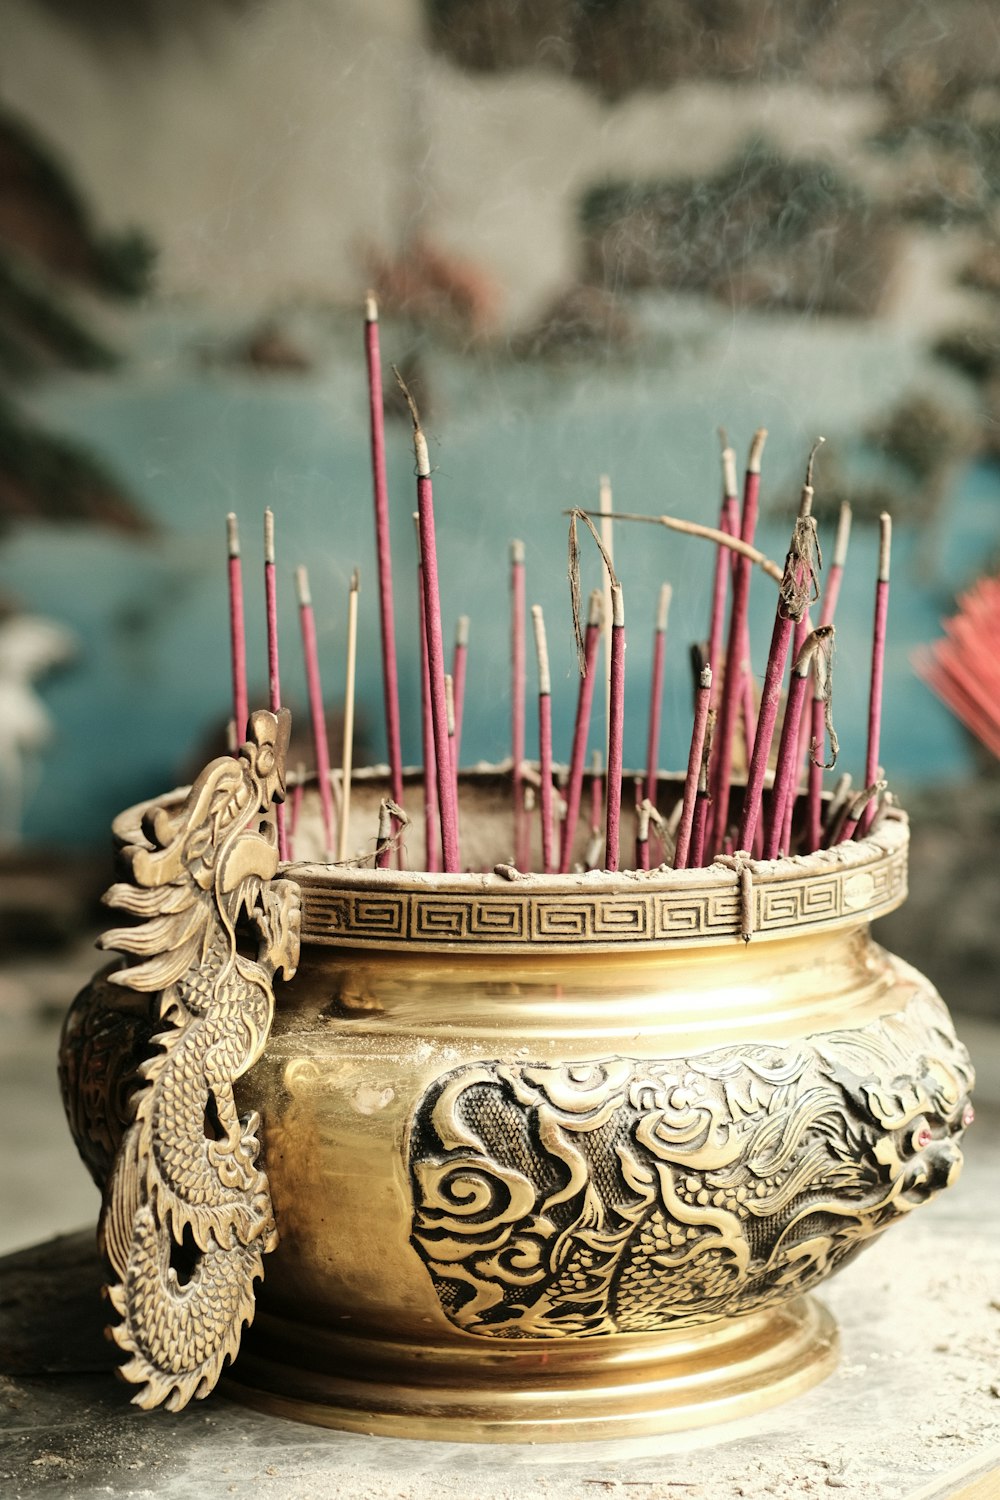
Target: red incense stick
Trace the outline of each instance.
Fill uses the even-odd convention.
[[[444,677],[445,671],[432,483],[427,442],[419,422],[419,413],[407,388],[396,370],[397,381],[410,408],[413,425],[413,440],[417,474],[418,520],[422,565],[422,575],[429,684],[436,766],[436,778],[443,867],[446,873],[458,872],[460,865],[457,800],[450,762]]]
[[[674,859],[674,868],[681,869],[688,867],[699,782],[712,695],[712,669],[709,664],[702,669],[696,698],[694,720],[680,818],[677,831]]]
[[[706,663],[712,667],[716,694],[723,679],[719,670],[728,582],[731,571],[730,554],[724,546],[718,546],[716,550],[713,580],[712,605]],[[738,525],[738,502],[736,498],[735,453],[727,444],[722,451],[723,483],[723,496],[719,520],[719,530],[731,534]]]
[[[370,413],[370,435],[383,676],[384,708],[392,801],[403,806],[403,784],[397,661],[395,634],[390,531],[385,449],[383,396],[377,299],[372,291],[366,296],[365,317],[365,342]]]
[[[884,668],[890,577],[891,534],[891,517],[883,512],[880,517],[880,539],[873,627],[872,660],[869,699],[867,748],[865,768],[865,782],[868,787],[878,780]],[[865,837],[875,813],[874,801],[869,803],[861,818],[861,836]]]
[[[732,772],[732,750],[737,711],[741,698],[743,672],[741,668],[744,650],[751,571],[750,560],[740,553],[736,559],[733,572],[733,591],[728,638],[725,678],[720,697],[715,750],[716,764],[713,823],[709,848],[722,839],[727,824]],[[760,429],[755,433],[750,449],[745,477],[740,529],[741,540],[752,547],[756,528],[759,505],[761,458],[767,435],[766,429]]]
[[[786,561],[762,689],[757,725],[737,839],[737,847],[744,851],[752,850],[761,812],[763,787],[780,701],[782,679],[795,625],[806,609],[813,581],[812,556],[815,534],[815,523],[811,517],[812,488],[808,481],[803,487],[799,513]]]
[[[281,707],[281,698],[278,645],[274,517],[271,508],[266,508],[264,514],[264,560],[269,686],[269,704],[271,711],[277,713]],[[283,803],[275,802],[275,815],[279,857],[284,863],[288,858],[288,848]]]
[[[330,775],[330,764],[323,696],[321,685],[315,623],[307,569],[301,565],[296,571],[297,592],[300,609],[300,622],[310,710],[311,725],[319,788],[327,858],[331,858],[334,845],[334,814]]]
[[[551,705],[551,680],[543,611],[539,605],[533,605],[531,611],[538,670],[538,698],[542,869],[544,873],[551,873],[554,867],[553,858],[552,738]]]
[[[469,630],[470,621],[468,616],[462,614],[457,621],[452,663],[452,672],[455,730],[454,735],[454,770],[457,778],[460,762],[460,758],[467,666]]]
[[[833,637],[833,626],[822,626],[807,636],[794,660],[781,735],[771,799],[771,813],[763,854],[764,859],[774,859],[789,852],[786,829],[789,824],[798,778],[798,728],[805,703],[816,653]]]
[[[672,589],[670,583],[663,583],[660,590],[655,618],[647,746],[647,772],[645,784],[645,796],[655,807],[657,790],[666,632]]]
[[[425,853],[425,865],[428,873],[436,873],[441,869],[438,854],[438,819],[437,774],[432,718],[430,680],[428,661],[424,586],[419,533],[419,515],[414,512],[413,519],[417,525],[418,591],[420,631],[421,679],[421,716],[423,771]]]
[[[233,718],[235,723],[237,748],[246,736],[249,714],[248,705],[243,585],[237,515],[229,513],[227,517],[228,570]]]
[[[602,591],[596,590],[591,591],[584,649],[584,667],[580,679],[568,782],[566,792],[566,814],[562,827],[559,872],[565,874],[569,871],[580,806],[585,765],[586,746],[591,716],[595,681],[595,671],[602,626]],[[592,826],[600,827],[600,809],[595,822],[592,815]]]
[[[344,721],[342,751],[342,791],[338,843],[338,859],[342,862],[346,861],[351,801],[353,758],[357,642],[357,624],[358,596],[360,587],[358,570],[354,568],[349,586],[346,655],[346,679],[344,705]]]
[[[526,679],[525,618],[525,557],[523,541],[515,540],[510,543],[511,633],[511,738],[513,771],[515,866],[526,871],[530,864],[530,833],[524,805],[524,786],[522,768],[525,756],[525,701]]]
[[[446,673],[444,680],[448,732],[449,752],[449,762],[451,766],[454,794],[457,800],[458,794],[458,772],[455,754],[455,724],[454,679],[450,673]]]
[[[605,869],[614,873],[619,867],[620,818],[622,793],[624,705],[624,667],[625,637],[623,595],[621,584],[613,580],[611,587],[612,612],[610,707],[608,752]]]

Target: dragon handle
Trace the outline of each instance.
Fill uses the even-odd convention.
[[[152,807],[122,853],[126,878],[111,886],[103,901],[135,920],[104,934],[98,946],[126,955],[125,965],[107,970],[77,999],[65,1026],[60,1066],[71,1126],[86,1160],[104,1188],[98,1238],[108,1271],[106,1295],[118,1318],[108,1332],[124,1355],[119,1373],[136,1387],[135,1404],[177,1410],[212,1391],[254,1313],[255,1283],[263,1274],[263,1257],[278,1242],[267,1179],[257,1160],[259,1116],[238,1114],[232,1085],[264,1052],[274,1010],[274,976],[293,977],[299,958],[300,902],[296,883],[275,877],[279,860],[270,808],[282,799],[290,719],[284,711],[253,713],[239,756],[217,758],[204,768],[181,804]],[[149,1039],[144,1061],[121,1076],[135,1040]],[[258,949],[251,959],[237,942],[237,929],[254,931]],[[109,1116],[111,1095],[126,1100],[119,1130]],[[87,1091],[90,1060],[97,1062],[101,1086]],[[111,995],[131,990],[133,1000],[116,1009]]]

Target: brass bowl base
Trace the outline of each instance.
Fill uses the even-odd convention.
[[[807,1295],[782,1306],[673,1333],[599,1339],[498,1343],[420,1346],[360,1339],[291,1324],[262,1312],[225,1384],[228,1395],[249,1406],[295,1420],[374,1435],[442,1441],[495,1442],[589,1441],[672,1433],[745,1418],[804,1392],[829,1374],[838,1360],[838,1336],[833,1318],[822,1304]],[[305,1361],[322,1362],[324,1369],[309,1368]]]

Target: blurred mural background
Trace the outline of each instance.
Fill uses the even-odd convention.
[[[606,471],[621,509],[716,518],[719,426],[743,453],[755,426],[766,425],[764,548],[782,557],[808,448],[822,432],[816,499],[828,543],[840,500],[851,500],[856,522],[838,625],[835,713],[847,768],[860,775],[877,513],[888,506],[896,522],[884,758],[892,783],[918,812],[913,901],[885,936],[938,979],[955,1005],[993,1006],[997,897],[997,763],[918,679],[910,660],[973,579],[996,568],[1000,544],[1000,21],[990,0],[788,0],[134,0],[5,0],[0,73],[0,915],[7,938],[69,944],[92,920],[112,813],[185,778],[224,733],[228,694],[224,514],[239,513],[248,583],[259,576],[262,509],[277,510],[285,696],[303,709],[292,567],[309,562],[330,702],[342,694],[346,583],[355,564],[362,575],[359,751],[383,759],[361,310],[368,285],[381,296],[383,354],[410,378],[432,435],[446,616],[472,616],[465,758],[507,753],[507,541],[526,539],[530,599],[545,606],[553,652],[557,743],[567,743],[575,692],[563,508],[593,500]],[[663,760],[681,765],[690,685],[687,644],[705,635],[711,557],[697,545],[639,527],[615,535],[631,623],[626,761],[642,761],[652,618],[661,580],[674,583]],[[387,392],[405,756],[419,759],[411,452],[405,414]],[[262,601],[249,593],[251,683],[266,684]],[[763,669],[770,601],[759,591],[754,668]]]

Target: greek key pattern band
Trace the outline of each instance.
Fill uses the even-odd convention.
[[[407,888],[404,879],[396,886],[348,878],[335,885],[301,867],[294,871],[302,893],[302,938],[306,941],[347,946],[423,946],[428,948],[543,947],[554,951],[568,947],[679,946],[741,936],[746,930],[737,877],[726,870],[708,874],[704,884],[635,883],[606,892],[574,889],[566,893],[497,879],[495,889],[479,883],[474,890]],[[906,896],[906,844],[868,859],[804,873],[791,864],[785,872],[755,871],[750,929],[756,937],[806,932],[860,915],[872,919],[897,907]]]

